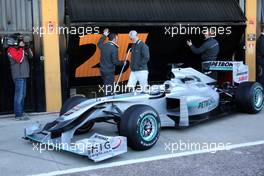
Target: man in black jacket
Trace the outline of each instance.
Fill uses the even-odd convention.
[[[193,53],[197,54],[201,54],[201,56],[202,62],[209,61],[215,61],[217,58],[219,51],[219,45],[218,41],[213,38],[212,36],[215,35],[215,31],[207,31],[205,34],[204,32],[205,42],[198,48],[193,45],[191,40],[187,41],[187,44],[190,48]],[[213,79],[217,79],[217,72],[211,72],[208,76],[212,77]]]
[[[136,31],[132,30],[129,34],[129,37],[132,41],[133,42],[131,50],[132,55],[130,69],[131,67],[131,71],[128,83],[128,87],[134,89],[137,83],[138,81],[141,87],[141,90],[147,90],[148,82],[148,66],[147,64],[149,60],[150,56],[149,49],[147,45],[139,39]]]
[[[103,80],[105,95],[107,95],[111,94],[114,89],[114,82],[115,70],[115,66],[120,65],[124,62],[119,61],[118,56],[118,48],[119,46],[117,44],[118,39],[117,34],[112,33],[112,34],[109,35],[109,30],[105,28],[103,34],[98,43],[98,47],[99,47],[101,51],[100,64],[100,69],[102,80]],[[104,42],[106,39],[108,35],[109,40],[108,42],[104,44]]]
[[[213,38],[212,35],[215,33],[213,32],[207,32],[204,34],[205,40],[205,42],[198,48],[193,45],[191,40],[187,41],[187,44],[190,48],[193,53],[197,54],[201,54],[202,61],[215,61],[219,52],[219,45],[218,41]]]

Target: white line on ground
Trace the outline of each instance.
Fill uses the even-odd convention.
[[[256,142],[252,142],[237,144],[229,145],[226,149],[220,148],[216,148],[204,150],[189,151],[178,153],[168,154],[164,155],[160,155],[151,157],[135,159],[128,160],[116,162],[114,162],[106,164],[100,164],[95,166],[91,166],[76,168],[64,170],[49,172],[50,173],[45,173],[33,175],[31,176],[51,176],[67,174],[94,170],[98,169],[102,169],[120,166],[134,164],[145,162],[161,160],[166,159],[174,158],[178,157],[194,155],[199,154],[215,152],[217,151],[230,150],[238,148],[253,146],[260,145],[264,144],[264,141],[254,141]]]

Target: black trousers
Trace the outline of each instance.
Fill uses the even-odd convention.
[[[216,71],[211,71],[211,73],[206,76],[208,76],[216,80],[218,79],[218,75]],[[204,61],[202,62],[212,61],[216,61],[216,58],[207,58],[202,60]],[[204,70],[204,68],[202,68],[202,72],[204,73],[209,71],[208,70]]]
[[[115,76],[114,72],[102,72],[101,70],[101,77],[103,81],[104,87],[104,94],[107,95],[111,95],[113,93],[114,89],[114,82]]]

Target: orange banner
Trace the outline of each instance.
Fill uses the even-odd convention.
[[[99,64],[100,60],[100,49],[97,47],[95,53],[89,58],[87,58],[87,61],[76,69],[75,76],[76,77],[78,78],[83,77],[93,77],[100,76],[100,72],[99,68],[92,68],[96,65]],[[131,41],[129,38],[128,34],[118,34],[118,40],[119,50],[118,48],[119,54],[119,59],[121,60],[125,60],[126,52]],[[82,45],[93,44],[97,46],[99,40],[101,36],[102,35],[94,34],[91,34],[80,37],[80,41],[79,43],[80,47]],[[121,81],[125,81],[128,80],[131,71],[129,67],[123,74]],[[145,42],[148,36],[148,33],[140,33],[142,34],[138,34],[139,39],[144,42]],[[128,60],[130,61],[131,59],[131,55]]]

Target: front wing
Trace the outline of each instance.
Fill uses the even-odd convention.
[[[48,132],[42,131],[42,125],[37,123],[32,126],[24,129],[24,138],[30,140],[39,144],[38,146],[42,148],[45,146],[45,149],[61,150],[76,154],[83,156],[86,156],[93,161],[98,162],[127,152],[127,141],[126,137],[120,136],[111,137],[113,136],[107,136],[95,133],[89,138],[85,138],[68,143],[61,142],[61,137],[51,139],[51,134]]]

